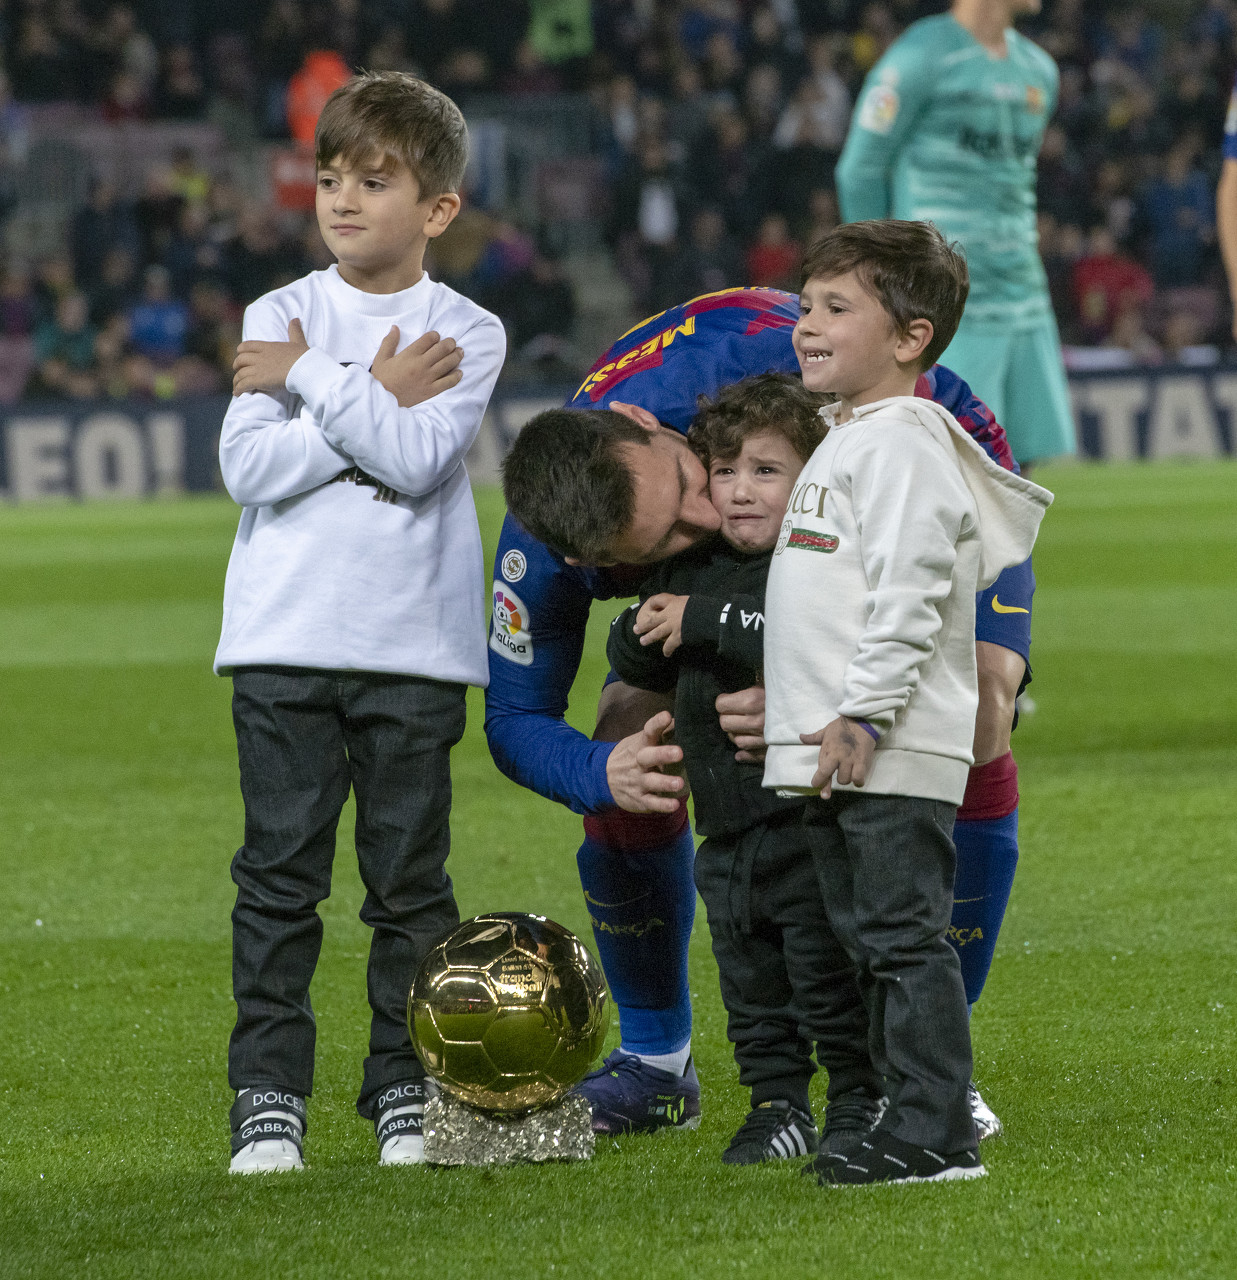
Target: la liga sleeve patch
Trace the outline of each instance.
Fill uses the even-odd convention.
[[[861,128],[882,135],[887,135],[895,124],[900,107],[900,98],[895,88],[889,84],[878,84],[871,87],[864,96],[859,112],[858,123]]]
[[[490,649],[518,665],[529,666],[533,664],[533,644],[530,632],[530,621],[528,608],[507,583],[495,580],[493,584],[493,608],[489,644]]]

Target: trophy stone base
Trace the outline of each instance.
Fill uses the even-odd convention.
[[[516,1116],[497,1115],[476,1110],[442,1093],[426,1102],[423,1123],[425,1162],[447,1166],[477,1166],[591,1159],[594,1151],[594,1138],[588,1101],[571,1094],[547,1108]]]

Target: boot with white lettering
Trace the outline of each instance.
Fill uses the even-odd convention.
[[[285,1171],[303,1168],[303,1142],[307,1127],[306,1100],[299,1095],[275,1086],[257,1086],[239,1090],[230,1112],[232,1131],[230,1172],[238,1174]]]
[[[424,1163],[423,1119],[425,1103],[433,1094],[434,1085],[423,1079],[394,1083],[381,1091],[374,1108],[375,1130],[380,1152],[380,1164],[386,1166]]]

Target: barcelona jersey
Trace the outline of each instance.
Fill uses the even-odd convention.
[[[645,320],[618,339],[594,365],[569,403],[568,408],[604,408],[612,401],[629,402],[647,409],[666,425],[685,434],[696,414],[698,396],[713,396],[722,387],[761,372],[798,373],[798,363],[789,336],[800,315],[798,296],[771,288],[728,289],[696,298]]]
[[[799,373],[790,333],[800,314],[798,295],[770,288],[742,288],[704,295],[645,320],[618,339],[594,365],[566,407],[577,409],[604,408],[614,401],[637,404],[653,413],[665,425],[686,434],[697,411],[699,396],[714,397],[721,388],[762,372]],[[1017,470],[1004,433],[985,404],[972,395],[965,382],[939,364],[919,377],[914,394],[937,402],[950,411],[994,460],[1008,469]]]
[[[994,56],[948,13],[916,21],[897,39],[867,75],[835,177],[844,221],[889,217],[933,222],[947,239],[962,244],[972,278],[967,318],[1024,327],[1051,314],[1047,283],[1038,250],[1035,183],[1038,152],[1058,96],[1058,71],[1050,55],[1013,29],[1005,31],[1006,57]]]

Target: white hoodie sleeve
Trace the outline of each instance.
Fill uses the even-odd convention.
[[[456,339],[464,349],[460,382],[453,388],[406,410],[367,370],[356,365],[342,366],[321,350],[313,347],[295,363],[286,381],[289,388],[304,400],[327,441],[364,471],[400,493],[417,498],[438,488],[460,465],[474,440],[505,355],[505,335],[499,320],[486,313]]]
[[[974,530],[974,503],[955,458],[922,427],[884,422],[861,433],[848,450],[834,479],[849,487],[869,590],[866,596],[867,620],[856,654],[844,673],[839,714],[869,721],[883,732],[892,726],[896,713],[907,704],[919,681],[920,668],[932,656],[941,626],[940,605],[950,594],[958,539]]]
[[[238,504],[248,507],[270,505],[320,486],[354,464],[350,457],[328,441],[317,423],[307,415],[298,413],[295,394],[287,390],[275,393],[251,392],[232,399],[222,426],[219,449],[221,473],[227,491]],[[251,304],[245,311],[242,338],[250,340],[287,342],[289,318],[266,296]]]

